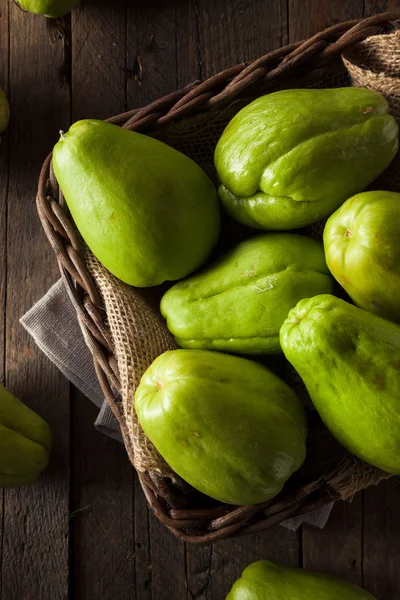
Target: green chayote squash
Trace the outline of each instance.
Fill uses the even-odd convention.
[[[79,0],[18,0],[23,9],[30,12],[43,15],[49,18],[55,18],[63,16],[69,12],[78,4]]]
[[[365,89],[348,87],[336,89],[291,89],[277,92],[258,98],[233,117],[220,138],[215,151],[215,164],[221,184],[219,194],[225,208],[235,219],[251,227],[270,230],[296,228],[310,224],[328,216],[352,195],[362,190],[388,166],[398,150],[398,128],[394,117],[390,115],[388,103],[379,93]]]
[[[217,192],[204,171],[188,157],[158,140],[101,121],[85,120],[74,124],[67,133],[62,135],[53,152],[54,171],[75,223],[88,246],[101,263],[117,277],[126,283],[138,287],[154,286],[167,281],[181,279],[196,269],[204,262],[217,240],[219,234],[220,218]]]
[[[328,295],[322,295],[309,299],[302,300],[290,312],[281,329],[280,335],[282,348],[286,357],[301,377],[316,408],[327,427],[347,450],[369,463],[390,473],[400,474],[400,326],[358,308],[338,298]]]
[[[266,560],[254,562],[244,570],[240,579],[236,581],[226,599],[227,600],[376,600],[371,594],[364,590],[339,579],[326,575],[282,566]]]
[[[277,495],[286,481],[302,464],[305,458],[306,420],[304,409],[296,394],[278,377],[260,364],[241,358],[214,352],[198,350],[176,350],[167,352],[157,358],[143,376],[135,396],[135,409],[142,428],[161,455],[174,471],[195,488],[213,498],[231,504],[254,504],[265,501]]]
[[[300,299],[323,293],[332,293],[333,281],[326,265],[322,244],[308,237],[286,233],[273,233],[257,236],[240,244],[212,266],[173,286],[162,298],[161,311],[167,322],[168,327],[181,347],[218,350],[244,354],[280,353],[279,330],[289,311]]]
[[[327,221],[324,232],[324,243],[326,258],[330,271],[356,304],[363,309],[393,321],[400,323],[400,193],[385,191],[371,191],[359,194],[349,199]]]
[[[0,87],[0,133],[1,133],[7,128],[9,121],[9,104],[6,96],[3,90]]]
[[[52,441],[52,437],[50,429],[46,422],[37,414],[12,395],[4,386],[0,383],[0,487],[16,487],[30,483],[35,480],[47,465]]]

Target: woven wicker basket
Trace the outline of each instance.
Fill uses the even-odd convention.
[[[211,155],[217,140],[227,122],[244,104],[265,93],[288,87],[327,87],[350,85],[351,80],[342,60],[342,52],[352,52],[360,42],[371,36],[392,33],[400,14],[385,13],[363,20],[337,24],[306,41],[285,46],[251,63],[233,66],[203,82],[196,82],[157,101],[144,108],[113,117],[109,122],[154,136],[190,155],[216,180]],[[173,474],[147,465],[138,468],[138,476],[150,507],[162,523],[182,540],[197,543],[204,543],[230,536],[247,534],[265,529],[286,519],[314,509],[333,499],[348,499],[360,490],[376,483],[389,476],[348,455],[327,432],[303,394],[308,410],[309,432],[307,459],[302,468],[291,478],[281,494],[273,500],[254,506],[231,506],[214,501],[195,491]],[[38,211],[46,234],[56,254],[62,276],[73,300],[85,338],[92,353],[98,377],[106,398],[120,424],[131,463],[138,465],[136,454],[144,439],[137,441],[135,431],[130,430],[121,402],[121,382],[117,341],[111,326],[113,305],[106,302],[93,266],[93,258],[85,247],[70,217],[52,170],[50,155],[44,163],[40,177],[37,201]],[[285,363],[278,361],[277,368],[300,392],[304,391]],[[143,293],[146,309],[156,312],[153,289]],[[225,240],[237,239],[244,232],[239,228],[226,227]],[[163,323],[159,321],[159,334],[169,339]],[[145,346],[146,338],[139,342]]]

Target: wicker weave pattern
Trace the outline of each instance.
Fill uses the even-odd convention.
[[[333,497],[345,499],[362,489],[388,476],[347,455],[322,426],[315,412],[309,413],[310,428],[308,458],[301,471],[292,478],[282,494],[276,499],[256,506],[232,507],[211,501],[193,490],[173,474],[140,430],[133,409],[133,393],[143,372],[157,355],[176,346],[154,307],[154,297],[149,293],[144,294],[117,281],[85,248],[70,218],[52,171],[50,155],[43,166],[40,178],[37,204],[40,217],[47,236],[57,256],[63,278],[71,293],[87,343],[92,352],[98,376],[106,397],[120,423],[130,461],[136,466],[145,495],[154,513],[175,535],[187,541],[202,543],[233,535],[240,535],[262,530],[283,520],[321,505]],[[370,36],[393,30],[392,21],[399,19],[399,15],[388,13],[360,21],[352,21],[334,26],[306,41],[281,48],[249,64],[236,65],[202,83],[196,82],[141,109],[111,118],[110,122],[157,137],[189,155],[215,179],[212,157],[216,141],[228,121],[246,102],[266,92],[288,87],[328,87],[348,84],[348,76],[340,57],[344,50],[349,57],[358,43]],[[240,228],[227,231],[235,241],[242,235]],[[151,345],[139,342],[151,339]]]

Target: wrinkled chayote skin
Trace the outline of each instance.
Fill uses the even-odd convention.
[[[308,237],[286,233],[272,233],[257,236],[240,244],[212,266],[173,286],[162,298],[161,311],[167,322],[168,327],[181,347],[227,351],[242,354],[271,354],[280,353],[279,330],[289,311],[302,298],[333,291],[333,280],[326,265],[322,244]]]
[[[295,89],[280,91],[258,98],[233,117],[220,138],[215,151],[215,164],[221,184],[219,194],[225,209],[237,220],[251,227],[270,230],[291,229],[305,226],[329,216],[350,196],[362,190],[388,166],[398,150],[398,128],[394,117],[390,115],[388,103],[379,93],[365,89],[348,87],[335,89]]]
[[[302,300],[290,312],[281,329],[281,345],[286,357],[301,377],[316,408],[327,427],[348,451],[369,463],[389,473],[400,474],[400,326],[385,320],[330,295],[322,295],[309,299]]]
[[[306,420],[304,408],[293,390],[266,368],[259,364],[246,359],[203,350],[177,350],[167,352],[157,358],[143,376],[135,397],[135,408],[142,428],[161,455],[174,471],[195,488],[213,498],[230,504],[247,505],[265,501],[277,495],[286,481],[302,464],[305,458]]]
[[[50,18],[62,17],[75,7],[79,2],[79,0],[18,0],[23,9],[36,14],[40,14]]]
[[[0,87],[0,133],[1,133],[7,128],[9,121],[9,104],[6,96],[3,90]]]
[[[324,244],[327,263],[331,272],[357,306],[390,320],[400,323],[400,193],[386,191],[371,191],[358,194],[347,200],[327,221],[324,232]]]
[[[155,286],[166,281],[181,279],[199,267],[205,260],[215,244],[219,235],[220,215],[217,193],[204,171],[188,157],[158,140],[98,120],[83,120],[74,124],[67,133],[62,135],[53,152],[54,171],[75,223],[88,246],[101,263],[113,274],[124,282],[137,287]]]
[[[240,579],[236,581],[226,599],[227,600],[376,600],[371,594],[364,590],[339,579],[326,575],[282,566],[266,560],[254,562],[244,570]]]
[[[47,465],[52,442],[52,437],[50,429],[46,422],[37,414],[12,395],[4,386],[0,383],[0,487],[10,488],[25,485],[35,480]]]

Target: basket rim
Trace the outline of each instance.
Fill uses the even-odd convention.
[[[352,20],[336,24],[305,40],[284,46],[267,54],[252,62],[244,62],[226,69],[203,81],[196,81],[143,107],[108,118],[107,122],[135,131],[147,132],[160,130],[169,123],[182,121],[188,117],[230,104],[261,80],[272,86],[279,80],[306,70],[310,72],[322,69],[344,52],[368,37],[392,30],[400,16],[398,12],[386,12],[368,18]],[[40,174],[36,200],[39,217],[46,235],[56,255],[61,274],[77,313],[81,328],[92,355],[98,379],[106,399],[120,425],[129,458],[133,464],[132,450],[118,399],[113,390],[120,390],[119,376],[111,335],[104,321],[105,312],[95,284],[86,267],[78,233],[68,214],[52,168],[52,153],[44,161]],[[220,509],[182,510],[182,494],[173,489],[156,473],[138,473],[140,483],[152,512],[174,535],[183,541],[202,544],[235,535],[243,535],[263,530],[287,518],[299,515],[314,509],[335,498],[334,491],[327,484],[328,478],[316,482],[306,493],[303,489],[283,503],[277,499],[258,505],[238,507],[223,505]],[[273,501],[274,509],[268,508]]]

